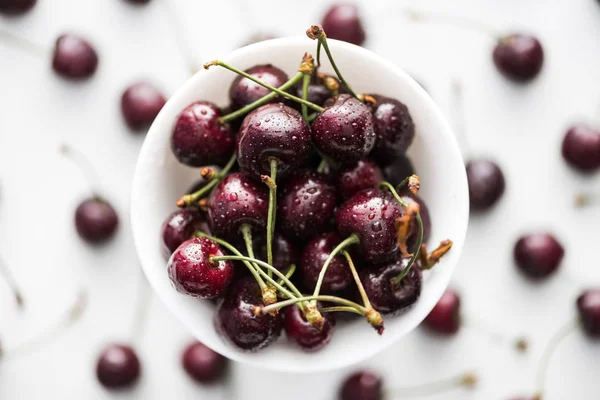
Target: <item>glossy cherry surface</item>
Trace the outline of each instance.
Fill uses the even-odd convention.
[[[527,82],[533,80],[541,71],[544,61],[544,52],[541,44],[538,39],[532,36],[524,34],[511,34],[501,39],[495,47],[493,53],[493,59],[496,66],[501,73],[510,80],[517,82]]]
[[[58,37],[55,44],[52,64],[54,71],[65,78],[77,80],[91,77],[95,72],[99,62],[97,53],[93,46],[86,40],[78,36],[71,34],[65,34]]]
[[[306,163],[312,149],[311,144],[310,129],[299,112],[281,103],[264,105],[248,114],[241,125],[237,139],[236,151],[241,171],[258,179],[263,175],[270,176],[270,160],[274,158],[277,162],[277,177],[281,178],[287,176],[294,170]]]
[[[97,361],[96,374],[98,381],[105,387],[109,389],[121,389],[133,386],[139,378],[141,371],[141,367],[139,359],[133,348],[129,346],[120,344],[111,344],[102,350]]]
[[[218,119],[221,115],[221,110],[215,105],[209,102],[199,101],[187,106],[178,117],[171,136],[171,148],[175,156],[182,163],[194,167],[200,167],[210,165],[224,165],[234,153],[235,147],[235,141],[229,125],[220,123]]]
[[[356,5],[349,3],[334,4],[324,16],[321,23],[324,30],[329,38],[345,41],[359,46],[363,44],[366,38],[366,34],[362,24],[360,14]]]
[[[345,379],[341,386],[338,398],[340,400],[383,400],[384,396],[384,391],[382,378],[378,375],[369,371],[359,371],[354,373]]]
[[[227,260],[211,261],[210,257],[224,255],[219,245],[210,239],[198,237],[187,240],[177,248],[169,260],[167,266],[169,277],[177,291],[195,297],[207,299],[215,298],[223,294],[233,278],[234,272],[233,262]]]
[[[242,76],[238,76],[232,83],[229,90],[229,96],[233,109],[239,109],[271,93],[270,90]],[[270,64],[258,65],[246,70],[245,72],[255,78],[273,87],[279,87],[288,81],[288,77],[284,71]],[[277,103],[283,100],[281,97],[277,96],[270,103]]]
[[[567,132],[563,140],[562,147],[562,155],[566,162],[572,167],[582,172],[589,172],[597,170],[600,166],[600,131],[583,124],[579,124],[571,127]]]
[[[229,341],[240,349],[248,351],[257,351],[269,345],[279,337],[283,326],[283,313],[279,313],[275,316],[268,315],[254,315],[253,306],[263,306],[261,291],[255,279],[251,276],[235,281],[231,286],[223,301],[218,306],[216,317],[217,330]]]
[[[0,0],[0,14],[13,15],[19,15],[24,13],[28,11],[36,5],[37,0]]]
[[[293,176],[282,186],[278,202],[278,228],[281,233],[293,240],[305,241],[324,231],[333,215],[334,210],[337,203],[337,196],[335,186],[323,175],[311,170],[305,170]]]
[[[334,332],[336,323],[334,313],[330,312],[326,313],[322,313],[324,320],[323,328],[319,330],[313,327],[306,319],[303,313],[298,306],[294,305],[286,308],[285,313],[284,326],[288,338],[294,342],[303,350],[308,352],[312,352],[320,350],[330,342]]]
[[[529,278],[536,279],[543,279],[548,277],[554,273],[560,265],[565,253],[564,248],[558,240],[551,233],[534,233],[520,237],[514,247],[513,255],[518,269]]]
[[[177,210],[168,217],[163,224],[161,236],[164,254],[169,256],[184,242],[191,238],[196,231],[200,230],[205,231],[205,229],[203,229],[204,219],[203,215],[194,207],[188,207],[186,208]]]
[[[137,82],[127,88],[121,96],[121,112],[128,126],[133,130],[141,130],[149,127],[152,123],[166,102],[166,99],[161,92],[152,85],[146,82]]]
[[[342,94],[325,103],[326,109],[316,117],[311,126],[313,142],[316,148],[324,155],[339,163],[350,164],[366,158],[375,145],[376,138],[372,115],[367,107],[358,100],[346,94]]]
[[[339,194],[343,199],[347,199],[362,190],[370,188],[376,188],[383,180],[383,175],[381,170],[374,162],[367,160],[360,160],[356,164],[345,167],[337,173],[337,186]]]
[[[449,335],[457,333],[460,327],[460,298],[457,292],[452,289],[447,289],[430,313],[423,322],[424,326],[435,332],[442,334]]]
[[[243,224],[248,224],[259,232],[265,232],[266,228],[268,208],[268,195],[266,185],[256,181],[240,173],[232,173],[222,180],[214,189],[209,200],[208,220],[212,233],[219,237],[232,239],[239,237],[239,230]]]
[[[377,136],[376,143],[371,155],[379,164],[384,165],[392,163],[396,158],[405,153],[412,143],[415,135],[415,126],[407,106],[395,99],[379,95],[372,95],[376,102],[372,109],[375,132]]]
[[[342,241],[337,233],[330,232],[320,234],[310,241],[304,248],[302,253],[299,267],[299,271],[303,282],[308,290],[314,291],[322,267],[334,248]],[[343,255],[337,254],[330,263],[321,286],[321,292],[328,293],[342,291],[349,287],[353,282],[353,278],[348,263]]]
[[[105,242],[113,236],[117,229],[119,222],[118,216],[114,208],[106,201],[97,197],[93,197],[80,203],[75,212],[75,216],[74,220],[76,229],[79,236],[88,243],[95,244],[100,244]]]
[[[470,206],[473,211],[484,211],[492,207],[502,196],[505,190],[505,179],[501,169],[497,164],[489,160],[478,159],[469,161],[466,166],[466,170],[469,189]]]
[[[182,354],[181,360],[183,368],[190,377],[197,382],[206,384],[218,381],[223,377],[228,359],[217,353],[200,342],[194,341],[185,348]]]
[[[297,266],[299,253],[293,242],[285,238],[282,234],[276,233],[273,242],[273,266],[281,271],[286,271],[293,264]],[[267,260],[267,250],[266,237],[262,235],[255,238],[254,243],[254,248],[259,258],[266,262]]]
[[[577,307],[580,319],[584,330],[590,337],[598,339],[600,338],[600,289],[590,289],[585,291],[577,298]]]

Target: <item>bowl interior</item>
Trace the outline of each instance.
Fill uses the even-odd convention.
[[[468,220],[468,195],[464,164],[451,130],[436,106],[427,94],[417,83],[398,67],[365,49],[330,39],[331,50],[341,71],[357,92],[376,93],[390,96],[398,99],[407,105],[415,122],[417,134],[409,153],[422,182],[421,194],[430,209],[433,227],[430,243],[434,244],[448,238],[454,240],[454,247],[436,268],[427,274],[421,297],[415,306],[402,316],[386,318],[386,331],[381,337],[361,318],[338,324],[332,342],[320,352],[308,354],[294,347],[284,338],[259,353],[243,353],[225,342],[216,332],[213,325],[214,305],[210,302],[193,299],[177,293],[169,281],[159,240],[162,222],[175,208],[175,201],[199,176],[198,170],[185,167],[177,162],[170,149],[170,134],[178,114],[190,103],[200,100],[209,100],[223,107],[227,105],[229,85],[235,76],[232,72],[216,67],[198,72],[170,99],[156,119],[147,136],[140,154],[134,178],[131,215],[135,244],[144,270],[152,286],[167,305],[199,340],[223,355],[234,360],[279,371],[304,372],[337,368],[356,363],[382,350],[416,327],[434,306],[447,286],[462,249]],[[257,64],[272,63],[292,75],[297,69],[304,52],[315,53],[316,43],[306,38],[297,37],[267,41],[236,50],[223,60],[243,70]],[[324,54],[323,72],[333,72]]]

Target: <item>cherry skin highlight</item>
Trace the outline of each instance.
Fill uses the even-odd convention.
[[[446,335],[451,335],[457,333],[460,327],[460,298],[457,292],[452,289],[447,289],[444,293],[441,298],[423,322],[423,325],[434,332]]]
[[[169,277],[177,291],[195,297],[206,299],[215,298],[223,294],[233,278],[234,272],[233,262],[227,260],[217,261],[211,261],[210,256],[225,256],[218,244],[206,238],[199,237],[188,240],[178,247],[169,260],[167,266]]]
[[[592,128],[586,125],[579,124],[571,127],[567,132],[563,140],[562,147],[562,155],[566,162],[573,168],[581,172],[586,173],[597,170],[600,166],[600,131]]]
[[[516,242],[513,253],[517,268],[528,277],[535,280],[540,280],[548,277],[556,272],[564,256],[564,248],[556,238],[552,234],[546,233],[536,233],[523,236]]]
[[[141,365],[136,353],[132,347],[126,345],[116,344],[111,344],[102,351],[97,361],[96,372],[97,378],[101,385],[108,389],[114,390],[127,388],[133,386],[137,381],[141,372]]]
[[[303,313],[297,305],[294,305],[286,308],[285,313],[284,327],[288,338],[297,344],[303,350],[309,352],[314,352],[322,349],[330,342],[333,335],[336,322],[333,312],[323,313],[324,322],[322,330],[318,330],[311,325],[306,319]]]
[[[383,382],[381,377],[370,371],[358,371],[346,378],[341,387],[338,398],[340,400],[383,400]]]
[[[356,45],[361,46],[366,39],[366,34],[362,24],[358,8],[354,4],[335,4],[329,9],[323,18],[321,25],[329,38],[345,41]]]
[[[101,244],[113,237],[117,229],[119,221],[118,215],[112,206],[106,201],[98,197],[94,197],[86,200],[79,204],[75,213],[75,226],[78,234],[82,239],[91,244]]]
[[[152,123],[166,102],[166,98],[153,86],[146,82],[137,82],[126,89],[121,97],[121,112],[129,128],[133,130],[141,130],[149,127]]]
[[[600,339],[600,289],[591,289],[583,292],[577,299],[577,307],[582,326],[588,336],[595,339]]]
[[[314,291],[322,267],[325,262],[333,250],[343,240],[334,232],[320,234],[310,241],[305,247],[302,253],[299,268],[300,275],[304,284],[309,291]],[[348,264],[344,256],[338,253],[333,259],[329,265],[321,287],[321,292],[328,293],[343,291],[352,285],[353,281],[353,277]]]
[[[205,231],[207,230],[203,228],[204,222],[203,216],[195,207],[189,207],[177,210],[168,217],[163,224],[161,236],[164,254],[170,257],[173,252],[184,242],[192,238],[195,232],[200,230]]]
[[[541,43],[533,36],[522,34],[512,34],[501,39],[494,49],[493,54],[493,60],[498,70],[507,78],[513,81],[521,83],[528,82],[537,77],[542,68],[544,60],[544,52]]]
[[[210,384],[221,380],[225,371],[227,364],[227,359],[198,341],[194,341],[187,346],[183,351],[181,360],[182,365],[188,376],[197,382],[204,384]]]
[[[52,64],[54,71],[64,78],[75,80],[85,79],[91,77],[96,71],[98,64],[98,56],[95,49],[87,40],[72,34],[63,34],[57,39],[55,45]]]
[[[229,90],[229,95],[232,108],[236,110],[254,102],[271,93],[270,90],[242,76],[238,76],[232,83]],[[279,87],[288,81],[288,76],[280,69],[270,64],[264,65],[257,65],[245,71],[249,75],[273,87]],[[278,96],[269,102],[276,103],[283,101],[281,97]]]

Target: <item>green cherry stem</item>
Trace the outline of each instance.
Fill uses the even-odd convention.
[[[318,41],[317,46],[316,54],[317,64],[316,68],[320,68],[321,64],[321,57],[320,59],[321,53],[321,49],[322,45],[320,41]]]
[[[255,257],[253,246],[252,231],[252,227],[248,224],[243,224],[240,228],[247,252],[249,257],[254,259]],[[254,268],[258,271],[259,268],[257,264],[253,263]]]
[[[323,173],[328,164],[327,160],[323,158],[320,163],[317,169],[318,174],[319,173]]]
[[[364,306],[368,309],[373,308],[363,286],[355,266],[351,257],[349,253],[345,249],[342,253],[346,259],[350,268],[352,274],[362,299]]]
[[[305,75],[303,76],[302,85],[302,98],[303,100],[307,100],[308,96],[308,90],[311,79],[311,75]],[[302,104],[301,107],[302,112],[302,116],[305,121],[308,121],[309,116],[308,115],[308,107],[304,104]]]
[[[12,272],[9,268],[4,259],[0,257],[0,276],[4,279],[6,283],[9,287],[12,293],[19,308],[24,308],[24,298],[21,290]]]
[[[312,39],[317,39],[324,49],[329,60],[338,78],[347,90],[349,94],[358,99],[358,97],[343,77],[338,68],[334,60],[330,50],[327,42],[327,38],[326,34],[323,29],[320,25],[312,25],[307,31],[307,36]]]
[[[182,208],[191,205],[195,203],[206,194],[210,192],[229,172],[234,165],[237,160],[236,154],[234,153],[228,162],[220,172],[214,174],[209,182],[203,187],[194,193],[185,195],[180,198],[176,203],[178,207]]]
[[[208,69],[213,66],[219,66],[229,70],[250,80],[274,92],[283,97],[297,102],[301,104],[304,104],[308,107],[320,113],[325,109],[313,103],[304,100],[298,97],[285,92],[278,89],[259,80],[245,72],[229,65],[219,60],[215,60],[204,64],[204,68]]]
[[[345,306],[333,306],[335,307],[330,307],[320,308],[319,311],[322,312],[349,312],[354,313],[359,315],[363,315],[363,314],[354,308]]]
[[[347,238],[340,243],[329,255],[322,267],[312,296],[318,296],[326,273],[329,265],[335,256],[348,247],[354,244],[359,243],[359,239],[357,235],[353,234]]]
[[[262,175],[261,179],[269,188],[269,202],[267,220],[267,262],[269,265],[273,265],[273,242],[276,219],[277,186],[276,181],[277,169],[279,161],[275,158],[270,158],[270,176]],[[271,270],[269,270],[269,276],[273,276]]]
[[[468,372],[456,376],[438,381],[410,387],[399,388],[392,390],[395,394],[399,394],[412,397],[419,396],[427,396],[448,391],[459,388],[472,388],[477,385],[479,378],[474,372]]]
[[[321,301],[340,304],[352,308],[360,313],[360,315],[365,315],[367,309],[349,300],[334,296],[323,295],[313,296],[308,296],[292,299],[281,301],[265,307],[261,309],[261,313],[265,314],[277,309],[292,305],[300,302],[317,301]]]
[[[288,280],[291,279],[291,278],[295,272],[297,267],[295,266],[297,265],[293,264],[288,268],[287,274],[286,272],[285,276]],[[279,285],[283,285],[285,283],[282,278],[278,282]]]

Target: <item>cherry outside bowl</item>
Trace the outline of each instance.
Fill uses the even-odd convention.
[[[167,273],[165,260],[159,241],[163,219],[175,210],[175,201],[198,177],[198,170],[179,164],[170,150],[170,135],[178,114],[191,103],[200,100],[212,101],[222,107],[227,105],[228,87],[235,77],[232,72],[216,67],[196,73],[171,97],[155,120],[147,135],[138,159],[132,190],[131,209],[132,227],[136,248],[143,268],[152,286],[171,311],[178,317],[199,341],[232,360],[273,370],[291,372],[311,372],[341,368],[357,363],[383,350],[417,327],[437,302],[447,287],[462,250],[468,222],[469,206],[467,183],[464,164],[451,129],[438,108],[424,90],[409,75],[392,63],[361,47],[334,40],[328,40],[333,54],[345,77],[358,93],[376,93],[396,98],[408,105],[416,127],[416,137],[408,153],[421,177],[422,187],[420,194],[428,205],[434,225],[430,241],[432,246],[441,240],[449,238],[455,242],[453,248],[432,271],[426,273],[421,297],[415,306],[402,316],[385,319],[385,332],[381,337],[361,318],[337,325],[335,334],[327,348],[315,353],[304,353],[283,337],[270,347],[257,353],[244,353],[226,343],[218,334],[213,325],[215,307],[213,303],[201,301],[178,293],[172,286]],[[316,42],[302,36],[265,41],[238,49],[221,59],[243,70],[258,64],[272,63],[291,75],[296,71],[304,52],[315,53]],[[334,72],[326,60],[321,70],[326,73]],[[407,366],[411,360],[402,360]]]

